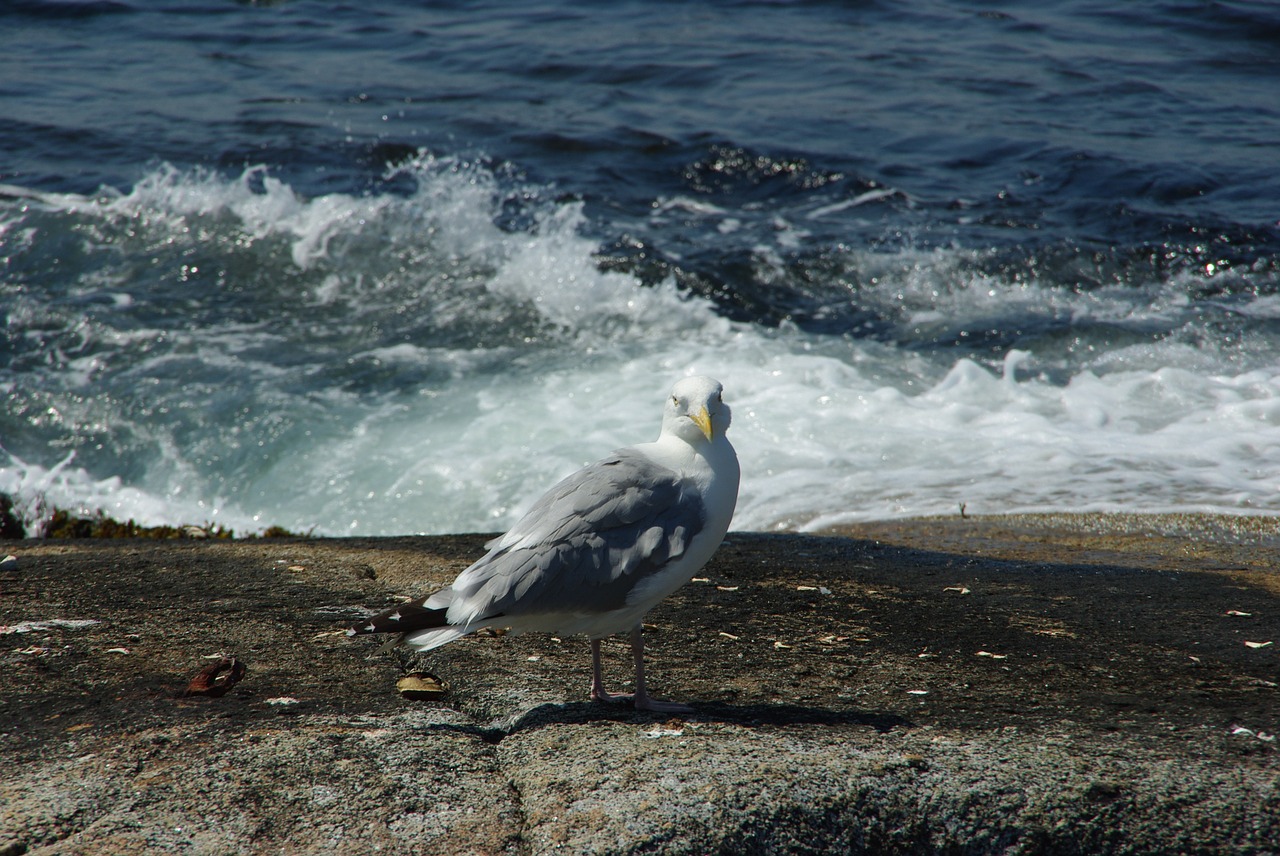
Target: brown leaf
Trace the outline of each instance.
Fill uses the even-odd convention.
[[[397,689],[401,695],[407,699],[416,700],[435,700],[443,697],[448,694],[449,688],[447,683],[435,675],[428,673],[413,673],[400,678],[397,682]]]
[[[183,695],[187,696],[202,695],[212,697],[220,697],[246,675],[247,667],[243,662],[233,657],[223,657],[201,669],[191,680]]]

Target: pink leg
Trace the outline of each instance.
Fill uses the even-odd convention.
[[[601,656],[601,643],[599,639],[591,639],[591,645],[593,660],[592,683],[590,696],[593,701],[607,702],[632,699],[637,710],[674,713],[691,713],[695,710],[687,705],[651,698],[647,692],[644,673],[644,645],[641,626],[637,625],[630,634],[635,664],[635,678],[636,690],[634,694],[611,694],[605,691],[603,684]]]
[[[631,634],[631,640],[635,662],[635,680],[636,690],[633,697],[636,709],[660,712],[679,713],[693,713],[694,709],[688,705],[651,698],[647,693],[644,674],[644,644],[641,625],[636,625]]]
[[[596,701],[609,702],[631,698],[630,694],[610,694],[604,690],[602,673],[601,652],[601,639],[591,639],[591,646],[593,661],[592,681],[590,695],[591,700]]]

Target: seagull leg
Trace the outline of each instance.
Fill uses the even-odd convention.
[[[638,624],[632,631],[631,640],[635,664],[635,683],[636,689],[633,696],[635,708],[639,710],[673,713],[694,713],[694,708],[683,704],[656,699],[649,696],[646,687],[644,673],[644,644],[642,632],[642,626]]]
[[[623,693],[611,694],[604,690],[601,657],[601,639],[591,639],[591,645],[593,664],[590,697],[593,701],[610,702],[632,699],[637,710],[672,713],[694,713],[694,709],[686,705],[653,698],[648,695],[644,673],[644,644],[641,626],[637,625],[630,634],[636,670],[636,692],[632,694]]]
[[[592,682],[591,686],[590,697],[592,701],[611,702],[632,698],[629,694],[611,694],[605,691],[603,683],[601,655],[601,639],[590,639],[593,661]]]

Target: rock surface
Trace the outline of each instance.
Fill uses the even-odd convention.
[[[733,534],[703,574],[651,614],[649,675],[657,693],[694,704],[698,713],[674,719],[586,701],[590,658],[585,640],[503,636],[466,639],[425,656],[377,651],[377,641],[345,638],[341,629],[368,610],[446,583],[480,553],[483,536],[346,540],[6,542],[13,559],[0,567],[0,854],[181,852],[396,853],[1280,853],[1280,576],[1274,570],[1280,542],[1274,520],[1060,517],[950,519],[851,527],[838,537]],[[218,696],[182,694],[200,670],[231,655],[247,667],[243,678]],[[433,673],[449,686],[441,701],[408,700],[396,692],[396,680],[412,670]],[[625,639],[605,643],[612,688],[630,675]]]

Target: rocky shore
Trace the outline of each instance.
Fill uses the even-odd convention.
[[[696,715],[666,718],[586,701],[590,659],[585,639],[499,636],[466,639],[424,657],[389,651],[340,631],[365,611],[442,585],[480,554],[484,536],[226,541],[0,541],[0,668],[0,856],[28,853],[891,853],[1280,853],[1280,527],[1273,518],[1078,515],[959,517],[856,526],[825,536],[733,533],[703,575],[651,613],[649,673],[654,692],[695,705]],[[405,698],[396,681],[410,672],[430,673],[445,686],[439,699]],[[612,687],[630,676],[625,639],[606,643]]]

